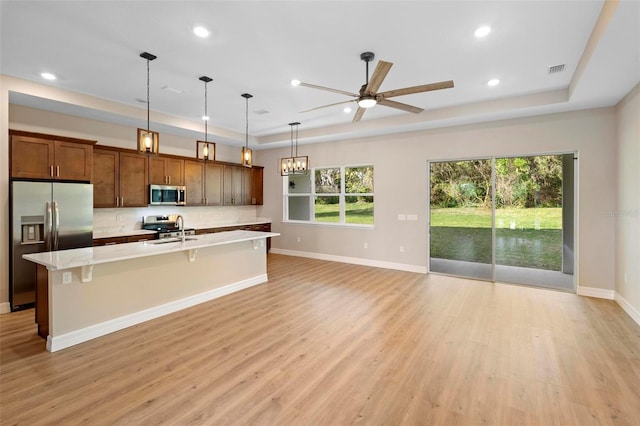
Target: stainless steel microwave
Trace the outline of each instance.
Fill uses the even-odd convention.
[[[150,199],[149,204],[152,205],[186,205],[186,186],[162,185],[150,185],[149,192]]]

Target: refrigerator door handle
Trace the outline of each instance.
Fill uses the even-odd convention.
[[[45,247],[46,251],[51,251],[52,237],[52,221],[53,223],[52,214],[51,202],[46,202],[46,218],[45,229],[46,227],[45,236]]]
[[[53,251],[54,250],[58,250],[59,236],[59,227],[60,223],[59,216],[59,208],[58,203],[54,201],[55,224],[54,243]]]

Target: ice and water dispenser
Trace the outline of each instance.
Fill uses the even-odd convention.
[[[21,244],[39,244],[44,243],[44,216],[21,216],[21,221],[22,237]]]

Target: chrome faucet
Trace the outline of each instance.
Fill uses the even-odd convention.
[[[181,237],[182,243],[185,243],[185,234],[184,219],[182,215],[177,215],[176,220],[176,225],[178,221],[180,221],[180,225]]]

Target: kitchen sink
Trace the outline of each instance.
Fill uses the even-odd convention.
[[[151,244],[166,244],[171,243],[182,242],[182,238],[166,238],[164,239],[148,241],[144,243]],[[195,237],[187,237],[186,236],[185,241],[194,241],[198,239]]]

